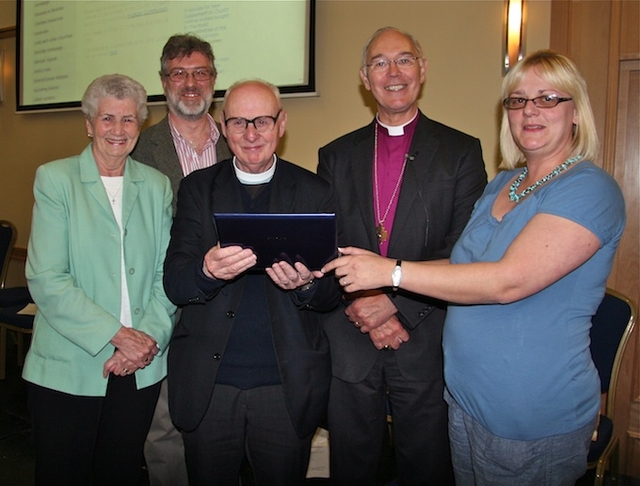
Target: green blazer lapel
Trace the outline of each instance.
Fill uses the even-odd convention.
[[[140,185],[145,183],[146,180],[143,173],[139,169],[138,163],[130,157],[128,157],[126,162],[124,175],[123,186],[122,219],[123,228],[125,228],[129,220],[133,208],[139,195],[140,189]]]
[[[101,180],[97,165],[92,152],[92,144],[89,144],[79,156],[79,164],[80,178],[83,184],[86,185],[89,192],[94,198],[98,204],[106,214],[113,216],[113,212],[104,187]]]

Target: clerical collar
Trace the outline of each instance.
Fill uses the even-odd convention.
[[[378,113],[376,116],[376,120],[379,125],[387,129],[389,136],[400,136],[404,135],[404,128],[408,125],[412,123],[416,118],[418,116],[419,110],[416,110],[416,114],[410,120],[405,123],[401,125],[396,126],[392,126],[382,123],[379,119]]]
[[[276,153],[273,156],[273,165],[267,170],[260,173],[250,173],[243,171],[238,167],[236,157],[233,157],[233,165],[236,176],[241,183],[245,185],[255,185],[264,184],[270,182],[275,172],[277,159]]]

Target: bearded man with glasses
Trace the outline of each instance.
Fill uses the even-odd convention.
[[[175,35],[168,40],[163,49],[160,76],[167,103],[168,113],[165,118],[142,133],[132,157],[163,172],[170,178],[174,194],[174,211],[175,211],[178,188],[182,178],[195,170],[208,167],[231,156],[227,143],[218,126],[209,112],[213,100],[214,86],[217,74],[214,55],[210,43],[192,35]]]
[[[212,103],[216,76],[213,51],[209,43],[193,35],[176,35],[169,38],[162,51],[160,76],[167,102],[168,114],[158,123],[150,127],[141,134],[137,145],[131,155],[134,159],[159,170],[169,177],[173,192],[173,209],[175,214],[178,188],[182,178],[195,170],[208,167],[232,156],[227,144],[209,111]],[[188,486],[188,482],[182,438],[172,423],[169,413],[167,384],[165,379],[162,386],[151,427],[145,445],[145,458],[151,486]]]
[[[174,333],[169,354],[169,399],[172,418],[183,434],[190,485],[237,485],[240,469],[245,456],[254,470],[255,484],[289,486],[303,483],[307,471],[312,436],[325,414],[331,374],[328,344],[319,315],[337,306],[341,295],[336,281],[299,263],[276,262],[264,272],[255,269],[257,257],[249,247],[219,245],[214,213],[326,213],[332,210],[328,183],[312,173],[277,156],[276,149],[284,133],[288,114],[281,108],[278,88],[264,81],[247,81],[234,84],[226,92],[221,115],[222,130],[235,157],[190,175],[181,184],[165,267],[165,290],[172,301],[183,308]]]

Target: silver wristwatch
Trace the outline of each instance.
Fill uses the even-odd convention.
[[[401,260],[397,260],[396,265],[392,272],[391,276],[392,282],[392,287],[393,291],[397,291],[401,283],[402,277],[402,275]]]

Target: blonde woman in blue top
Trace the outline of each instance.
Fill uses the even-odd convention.
[[[597,134],[584,80],[571,60],[550,51],[535,52],[518,63],[505,78],[502,89],[504,112],[501,134],[501,146],[506,168],[487,187],[447,262],[395,262],[350,247],[343,250],[344,256],[327,265],[348,292],[391,284],[403,291],[422,293],[450,302],[443,338],[451,446],[457,485],[572,485],[584,473],[591,436],[597,422],[600,400],[599,376],[591,358],[589,333],[592,318],[605,292],[606,282],[625,223],[625,205],[617,182],[592,162],[597,154]]]
[[[169,239],[172,193],[169,181],[163,174],[129,158],[147,115],[146,92],[139,83],[123,75],[110,75],[97,78],[88,88],[81,102],[88,135],[93,142],[78,156],[51,162],[38,168],[34,185],[35,199],[26,270],[29,288],[37,306],[32,343],[22,375],[29,384],[29,405],[36,448],[36,485],[141,485],[144,440],[148,430],[162,378],[166,375],[166,356],[175,308],[165,296],[162,283],[164,258]]]

